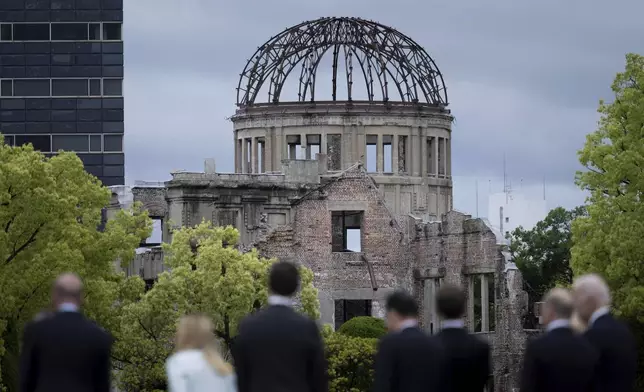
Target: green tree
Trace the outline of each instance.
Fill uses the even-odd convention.
[[[612,85],[615,96],[612,103],[600,102],[598,111],[601,115],[597,130],[588,135],[583,149],[579,153],[579,160],[586,169],[577,174],[577,183],[583,189],[589,191],[588,216],[575,220],[572,228],[574,243],[572,251],[572,267],[575,273],[598,272],[606,278],[613,292],[615,310],[618,315],[644,322],[644,264],[641,259],[644,254],[644,204],[642,199],[644,184],[644,57],[636,54],[627,54],[625,72],[618,73]]]
[[[224,353],[229,349],[235,335],[238,324],[244,317],[266,303],[268,270],[274,260],[261,258],[255,250],[245,253],[240,252],[236,246],[239,235],[237,230],[232,227],[213,227],[210,222],[204,222],[193,228],[183,228],[173,232],[171,243],[164,245],[165,264],[171,270],[161,274],[157,282],[142,298],[123,307],[118,340],[115,347],[115,356],[123,359],[116,364],[121,370],[118,383],[126,390],[150,391],[165,388],[164,363],[173,348],[173,341],[179,316],[187,313],[198,312],[210,316],[215,325],[215,333],[221,340]],[[309,269],[301,267],[302,289],[300,293],[300,310],[313,318],[319,318],[319,303],[316,289],[312,286],[313,274]]]
[[[30,146],[12,147],[0,142],[0,299],[0,364],[2,368],[2,385],[9,390],[17,389],[17,363],[20,335],[25,324],[39,311],[48,306],[50,285],[55,276],[66,271],[78,272],[85,279],[87,308],[89,313],[98,315],[106,312],[105,304],[114,298],[110,293],[116,293],[120,278],[114,273],[114,260],[129,261],[134,255],[135,247],[151,233],[151,222],[146,213],[137,204],[132,210],[119,212],[116,218],[107,224],[103,232],[96,229],[101,222],[101,210],[110,202],[111,192],[85,171],[81,160],[72,153],[61,153],[49,159]]]
[[[370,391],[373,383],[373,375],[374,361],[377,349],[378,339],[354,337],[339,333],[329,333],[327,331],[324,338],[326,349],[326,354],[328,365],[328,372],[330,380],[329,387],[329,392],[366,392]]]
[[[531,302],[539,301],[547,291],[558,285],[569,285],[572,281],[572,270],[570,266],[572,240],[571,225],[576,218],[586,215],[585,207],[581,206],[568,211],[562,207],[558,207],[550,211],[546,217],[529,230],[519,227],[512,232],[512,239],[510,248],[515,262],[528,286]]]

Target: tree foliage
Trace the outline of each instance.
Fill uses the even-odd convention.
[[[255,250],[243,254],[236,247],[239,235],[237,230],[232,227],[213,227],[210,222],[204,222],[193,228],[182,228],[173,232],[171,243],[164,245],[165,265],[171,270],[161,274],[156,284],[137,301],[133,301],[122,307],[118,340],[115,347],[115,357],[123,359],[117,363],[120,369],[119,384],[125,390],[148,391],[165,388],[164,362],[173,349],[173,341],[179,317],[187,313],[198,312],[209,316],[215,324],[215,334],[221,339],[224,350],[229,349],[240,321],[247,315],[265,304],[268,296],[267,289],[268,270],[274,260],[260,257]],[[309,269],[301,267],[302,282],[299,302],[301,311],[314,318],[319,318],[319,305],[316,289],[312,287],[313,275]]]
[[[550,211],[546,217],[529,230],[519,227],[512,232],[511,250],[515,261],[529,287],[529,293],[532,301],[539,301],[547,291],[558,285],[569,285],[572,281],[572,271],[570,264],[572,241],[571,225],[576,218],[586,215],[585,207],[581,206],[568,211],[562,207],[558,207]]]
[[[361,316],[359,317],[355,317],[346,322],[338,329],[338,333],[353,337],[372,338],[380,338],[388,332],[383,319],[369,316]]]
[[[608,281],[613,291],[615,310],[620,315],[644,320],[644,264],[641,259],[644,254],[644,204],[642,199],[644,184],[644,57],[636,54],[627,54],[625,71],[617,74],[612,86],[615,97],[612,103],[601,102],[598,110],[601,116],[597,130],[588,135],[583,149],[579,153],[580,162],[587,169],[578,173],[577,182],[581,188],[590,192],[588,210],[588,216],[576,220],[572,228],[574,243],[572,254],[572,267],[576,274],[591,272],[601,273]]]
[[[366,392],[370,391],[373,383],[373,370],[378,340],[374,338],[366,338],[354,337],[339,333],[326,333],[324,338],[325,340],[329,379],[330,380],[329,387],[329,392]]]
[[[66,271],[76,272],[84,278],[86,285],[86,299],[88,312],[97,315],[106,313],[121,278],[114,271],[114,260],[130,261],[139,243],[151,233],[151,221],[138,204],[132,210],[119,212],[114,220],[110,221],[102,232],[96,229],[101,222],[102,210],[110,201],[111,191],[85,171],[82,162],[72,153],[61,153],[49,159],[29,146],[12,147],[0,142],[0,299],[0,355],[3,367],[4,385],[9,390],[14,389],[17,382],[17,366],[16,361],[22,327],[39,311],[48,306],[50,285],[55,276]]]

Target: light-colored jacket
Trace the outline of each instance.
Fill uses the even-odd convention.
[[[223,376],[218,374],[210,365],[206,360],[200,350],[186,350],[174,354],[167,359],[166,364],[166,368],[169,392],[236,392],[236,382],[234,374]]]

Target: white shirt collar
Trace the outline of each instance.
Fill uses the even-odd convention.
[[[58,307],[58,311],[63,312],[78,312],[79,308],[78,306],[72,303],[63,303]]]
[[[402,330],[415,327],[418,325],[418,321],[415,319],[409,319],[402,321],[399,328],[399,331],[404,331]]]
[[[569,328],[570,326],[570,321],[566,319],[555,319],[546,326],[546,330],[547,332],[560,328]]]
[[[445,329],[450,328],[455,329],[464,328],[464,321],[460,319],[447,319],[449,320],[444,320],[442,323],[442,329]]]
[[[268,298],[268,304],[271,305],[291,306],[293,305],[293,301],[291,298],[283,296],[277,295],[270,295]]]
[[[610,311],[609,307],[607,306],[603,306],[605,307],[601,307],[594,312],[591,316],[588,324],[591,325],[599,318],[609,313]]]

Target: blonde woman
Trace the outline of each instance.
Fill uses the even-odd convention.
[[[176,335],[175,352],[166,362],[169,392],[199,392],[203,391],[216,392],[235,392],[236,388],[232,366],[226,362],[218,352],[214,335],[212,322],[206,317],[201,315],[190,315],[182,317],[180,321]]]

